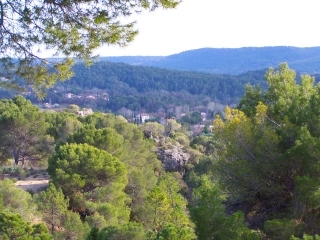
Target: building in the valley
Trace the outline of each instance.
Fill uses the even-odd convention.
[[[72,98],[73,96],[73,94],[72,93],[69,93],[65,94],[65,97],[68,98]]]
[[[141,113],[137,115],[136,116],[136,122],[142,124],[146,122],[146,120],[149,120],[150,118],[151,117],[147,114],[145,113]]]
[[[78,111],[78,115],[82,116],[86,116],[92,114],[93,114],[93,112],[91,108],[87,108],[89,109],[84,109],[80,111]]]

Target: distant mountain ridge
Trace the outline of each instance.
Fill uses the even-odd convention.
[[[240,74],[249,71],[257,70],[272,67],[276,68],[280,62],[287,62],[290,68],[295,70],[300,73],[315,74],[320,73],[320,47],[312,47],[304,48],[280,46],[278,47],[254,47],[232,48],[205,48],[187,51],[165,57],[157,56],[149,56],[145,57],[141,56],[111,57],[100,57],[100,61],[122,62],[134,65],[147,66],[188,71],[193,71],[220,74]]]

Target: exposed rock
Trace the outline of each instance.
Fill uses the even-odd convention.
[[[157,151],[158,159],[162,162],[164,170],[167,171],[177,171],[181,173],[182,174],[184,174],[185,170],[184,166],[187,164],[190,158],[190,154],[186,152],[186,150],[178,143],[174,144],[176,145],[168,144],[167,144],[163,147],[157,146]],[[158,140],[158,146],[160,142]],[[161,142],[163,145],[162,141]]]

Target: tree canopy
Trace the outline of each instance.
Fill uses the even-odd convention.
[[[53,139],[46,135],[47,126],[43,114],[41,114],[38,108],[32,105],[32,103],[21,96],[18,96],[11,100],[4,99],[0,101],[0,139],[2,147],[0,150],[0,162],[4,162],[12,157],[15,164],[21,163],[23,165],[27,162],[31,163],[31,164],[43,162],[53,150],[52,145]]]
[[[292,235],[300,236],[304,233],[311,234],[320,234],[319,222],[314,216],[319,213],[319,148],[320,144],[319,133],[319,95],[320,85],[314,86],[314,78],[307,75],[301,76],[301,83],[297,84],[295,80],[296,72],[290,69],[286,63],[279,65],[278,70],[270,69],[266,74],[266,80],[269,85],[268,90],[263,93],[258,89],[247,87],[247,92],[238,109],[226,108],[224,122],[218,115],[214,123],[215,153],[214,170],[221,186],[228,193],[227,206],[234,211],[240,210],[244,212],[251,227],[263,227],[267,234],[273,239],[287,239]]]
[[[124,189],[128,181],[127,176],[127,171],[123,163],[105,151],[96,148],[87,144],[67,144],[60,147],[57,151],[49,160],[48,172],[51,176],[53,182],[56,186],[60,186],[65,195],[70,198],[70,205],[73,210],[88,218],[89,225],[96,226],[98,218],[110,225],[115,225],[125,223],[129,220],[129,209],[124,205],[129,199],[125,196]]]
[[[48,233],[48,230],[46,226],[42,223],[34,225],[32,225],[28,222],[24,221],[19,214],[15,214],[8,212],[0,212],[0,235],[1,239],[12,239],[23,240],[21,239],[35,240],[39,239],[46,240],[53,240],[52,236]]]
[[[124,17],[146,10],[153,10],[159,7],[168,8],[175,8],[180,0],[100,0],[96,1],[88,0],[63,1],[47,0],[41,3],[33,0],[27,1],[16,1],[8,0],[3,3],[3,22],[0,28],[0,40],[1,76],[11,80],[1,82],[8,87],[23,87],[27,84],[32,86],[33,90],[41,97],[44,89],[50,87],[58,80],[66,80],[72,76],[70,69],[76,58],[89,62],[94,50],[104,44],[125,46],[132,41],[137,33],[134,22],[127,21]],[[41,57],[41,51],[51,51],[55,57],[60,57],[59,60],[49,60]]]

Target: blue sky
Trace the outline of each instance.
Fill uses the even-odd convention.
[[[97,51],[100,56],[164,56],[177,53],[188,50],[207,47],[218,48],[234,48],[254,46],[260,47],[265,46],[290,46],[305,47],[320,46],[320,26],[319,1],[315,0],[306,0],[302,1],[294,0],[242,0],[185,0],[175,9],[165,10],[159,9],[154,12],[145,12],[132,18],[138,21],[137,27],[139,30],[139,34],[136,38],[129,46],[124,48],[105,46]]]

